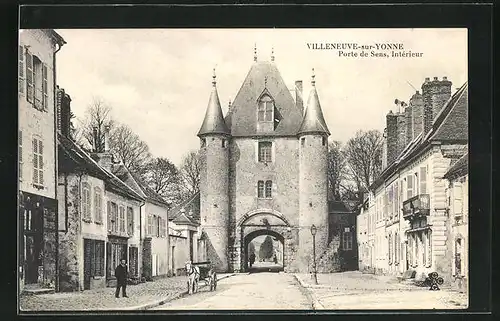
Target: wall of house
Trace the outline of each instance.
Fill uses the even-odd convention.
[[[20,163],[20,169],[22,173],[19,186],[20,190],[53,199],[55,199],[56,183],[56,161],[57,157],[55,149],[55,138],[54,134],[55,124],[55,112],[54,107],[55,87],[53,73],[55,67],[53,61],[55,47],[50,36],[45,31],[34,29],[23,30],[19,38],[19,46],[27,47],[30,53],[38,57],[47,68],[48,100],[46,111],[41,111],[35,108],[33,104],[27,101],[26,70],[26,59],[24,54],[24,70],[23,92],[18,91],[19,113],[19,129],[22,141],[22,163]],[[33,186],[33,146],[32,142],[34,137],[40,139],[43,143],[43,186]]]
[[[369,213],[368,209],[361,208],[359,213],[356,219],[357,243],[358,249],[358,269],[361,271],[365,270],[371,266],[370,262],[369,237]]]
[[[147,201],[145,207],[146,211],[146,215],[156,215],[161,217],[165,220],[166,224],[165,230],[167,234],[165,237],[151,236],[151,251],[152,255],[156,255],[157,271],[154,271],[153,275],[156,276],[166,275],[169,270],[169,259],[170,244],[168,234],[168,209],[157,205]]]
[[[189,246],[188,242],[187,237],[180,235],[172,235],[172,233],[169,237],[170,248],[169,255],[170,269],[171,269],[170,273],[174,275],[185,275],[185,264],[189,259]]]

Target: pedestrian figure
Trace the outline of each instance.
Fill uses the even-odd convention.
[[[253,252],[250,256],[249,260],[250,266],[251,268],[254,263],[256,258],[256,257],[254,253]]]
[[[128,268],[127,270],[126,260],[122,259],[120,264],[116,267],[115,272],[115,276],[117,281],[117,285],[115,295],[116,298],[119,298],[120,287],[122,290],[122,297],[128,298],[127,294],[126,293],[127,273]]]

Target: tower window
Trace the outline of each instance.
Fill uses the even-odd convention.
[[[273,118],[274,104],[272,100],[268,95],[264,95],[260,100],[258,106],[258,121],[261,122],[272,122]]]
[[[258,183],[258,198],[272,198],[272,181],[270,180],[265,181],[259,180]]]
[[[326,137],[322,137],[322,145],[325,146],[327,141]]]
[[[268,163],[272,162],[272,143],[270,142],[259,142],[258,145],[258,149],[259,155],[258,160],[259,162]]]
[[[304,147],[305,145],[305,137],[303,138],[301,138],[301,146]]]
[[[223,139],[222,142],[222,148],[226,148],[227,147],[227,143],[226,139]]]

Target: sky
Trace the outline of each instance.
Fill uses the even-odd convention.
[[[396,98],[407,102],[416,89],[420,90],[421,85],[426,77],[446,77],[453,83],[452,92],[467,80],[467,29],[65,29],[56,31],[68,42],[57,54],[57,82],[72,98],[72,110],[78,118],[83,118],[87,107],[96,97],[112,107],[112,117],[119,122],[129,125],[149,146],[153,157],[166,157],[178,166],[186,153],[199,147],[199,140],[196,135],[202,123],[211,90],[212,72],[216,69],[218,91],[224,114],[227,110],[228,102],[234,99],[253,62],[255,44],[258,60],[269,61],[274,47],[275,63],[289,89],[293,90],[295,81],[304,81],[304,102],[309,94],[312,68],[315,69],[316,86],[325,118],[331,133],[330,139],[345,142],[359,130],[377,129],[382,131],[385,127],[385,115],[391,110],[398,110],[394,103]],[[311,50],[307,43],[356,43],[360,45],[372,45],[384,43],[396,43],[404,45],[404,51],[423,52],[421,58],[340,57],[339,50]]]

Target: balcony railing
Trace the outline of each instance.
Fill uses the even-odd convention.
[[[425,216],[429,215],[430,211],[430,198],[429,194],[420,194],[413,197],[403,202],[403,218],[407,219],[413,216]]]

